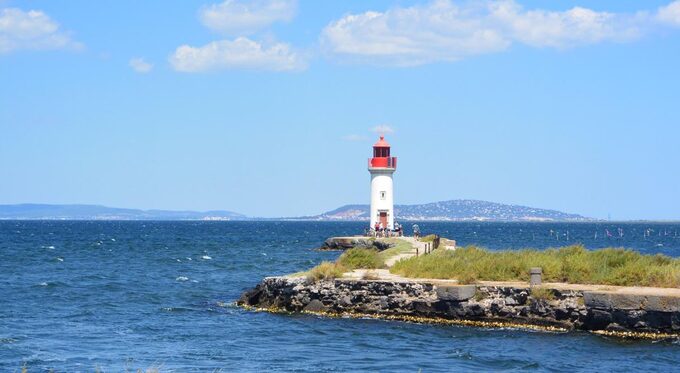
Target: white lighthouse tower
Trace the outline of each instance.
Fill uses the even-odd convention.
[[[371,191],[370,220],[371,228],[375,228],[376,224],[381,224],[383,228],[394,229],[394,205],[393,182],[393,174],[396,170],[397,164],[397,158],[390,155],[390,145],[385,141],[384,136],[381,136],[379,141],[373,147],[373,157],[369,159],[368,168],[371,175]]]

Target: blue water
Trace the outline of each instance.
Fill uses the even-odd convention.
[[[30,373],[53,369],[57,372],[116,372],[157,367],[163,372],[297,371],[302,372],[379,371],[435,372],[442,371],[525,371],[671,371],[680,369],[680,345],[675,342],[623,341],[580,333],[558,334],[512,330],[414,324],[373,320],[335,319],[299,315],[291,316],[245,311],[230,304],[246,289],[253,286],[264,276],[291,273],[337,257],[338,253],[312,251],[328,236],[353,234],[362,230],[361,223],[257,222],[32,222],[0,221],[0,372],[16,372],[25,364]],[[491,249],[533,247],[543,248],[579,242],[591,247],[622,246],[646,252],[680,256],[680,224],[614,224],[420,223],[423,233],[437,232],[456,239],[460,245],[479,244]],[[606,238],[605,228],[613,235]]]

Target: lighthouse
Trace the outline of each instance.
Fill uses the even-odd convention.
[[[371,176],[371,192],[370,215],[370,222],[372,229],[377,224],[382,224],[382,226],[391,230],[394,229],[394,205],[393,182],[393,175],[396,170],[397,164],[397,157],[391,157],[389,144],[382,135],[379,140],[373,147],[373,157],[369,159],[368,166],[368,170]]]

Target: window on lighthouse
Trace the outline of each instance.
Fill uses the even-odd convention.
[[[381,191],[380,194],[380,198],[381,200],[385,200],[386,198],[386,193],[385,191]]]

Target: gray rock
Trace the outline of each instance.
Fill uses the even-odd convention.
[[[517,305],[518,304],[517,300],[513,297],[511,296],[509,296],[505,298],[505,304],[511,306]]]
[[[304,311],[311,312],[323,312],[328,311],[328,308],[320,301],[316,299],[313,299],[308,305],[304,307]]]
[[[650,327],[655,329],[666,330],[672,327],[673,322],[672,319],[673,314],[668,312],[652,311],[647,311],[645,315],[644,320],[648,325]]]
[[[566,320],[570,318],[571,314],[566,308],[555,308],[554,311],[555,319],[560,320]]]
[[[586,292],[584,292],[584,301],[585,305],[589,308],[606,309],[611,309],[610,293]]]
[[[612,323],[608,325],[607,324],[606,330],[609,331],[624,332],[628,331],[628,329],[616,323]]]
[[[680,313],[676,313],[678,312],[674,313],[673,313],[671,317],[671,328],[673,331],[677,331],[680,330]]]
[[[612,323],[612,317],[610,313],[606,310],[594,309],[589,309],[587,316],[584,323],[585,327],[590,330],[604,330],[608,325]]]
[[[547,311],[548,307],[547,302],[542,300],[533,299],[530,303],[530,310],[533,314],[540,315],[544,315],[548,313]]]
[[[611,309],[624,310],[637,310],[644,309],[647,302],[647,298],[646,296],[627,294],[611,294],[610,299],[611,305]]]
[[[340,299],[340,302],[339,302],[341,306],[348,307],[352,305],[352,298],[348,295],[346,295]]]
[[[470,299],[474,297],[477,289],[475,285],[461,285],[459,286],[437,286],[436,291],[437,297],[442,300],[451,301],[464,301]]]
[[[643,308],[644,309],[649,311],[672,312],[680,312],[680,298],[676,297],[664,296],[646,296],[646,303]]]
[[[586,306],[593,308],[606,309],[631,310],[647,309],[648,300],[646,296],[629,294],[621,294],[605,292],[584,292],[584,299]]]
[[[648,324],[646,322],[642,321],[638,321],[633,327],[635,329],[644,329],[648,328]]]

